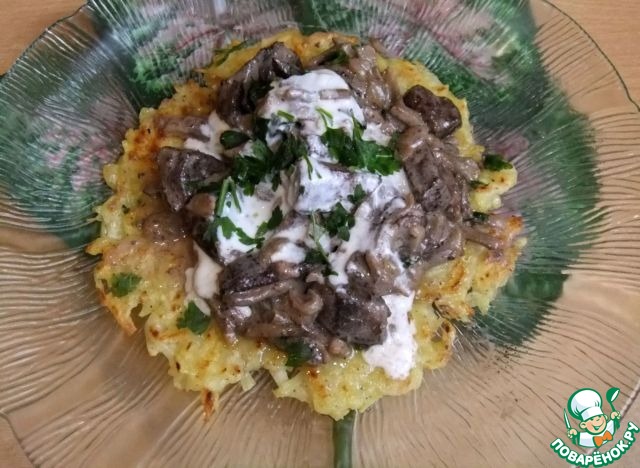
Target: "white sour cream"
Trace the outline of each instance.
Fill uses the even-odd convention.
[[[305,137],[312,135],[322,135],[327,129],[320,109],[326,111],[329,125],[334,128],[342,128],[350,134],[353,129],[353,117],[360,122],[364,122],[363,112],[353,96],[349,87],[343,78],[332,70],[324,69],[319,69],[300,75],[293,76],[281,81],[273,83],[273,88],[269,93],[259,113],[262,118],[270,118],[280,112],[292,115],[302,123],[301,135]]]
[[[198,245],[194,243],[194,250],[196,251],[198,259],[193,274],[193,291],[200,297],[210,299],[219,292],[219,283],[218,278],[223,269],[223,267],[208,256]]]
[[[414,297],[413,293],[408,296],[392,295],[382,296],[391,312],[388,322],[388,336],[382,344],[372,346],[363,352],[363,357],[370,366],[382,368],[388,376],[394,379],[406,379],[414,366],[417,347],[414,337],[415,333],[415,324],[409,320],[409,312],[412,308]]]

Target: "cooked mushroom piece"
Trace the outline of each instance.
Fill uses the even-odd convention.
[[[249,129],[252,118],[251,113],[255,110],[257,102],[269,89],[269,84],[277,78],[286,78],[292,75],[302,74],[303,70],[299,57],[281,42],[277,42],[271,46],[262,50],[236,73],[228,79],[223,81],[219,89],[217,100],[217,112],[230,126]]]
[[[318,317],[318,322],[334,335],[347,342],[356,345],[369,346],[382,343],[386,337],[387,331],[387,321],[390,311],[382,298],[374,295],[368,289],[366,283],[360,283],[356,281],[352,281],[347,289],[334,291],[327,287],[322,288],[323,308]]]
[[[155,124],[158,129],[167,135],[174,136],[185,139],[190,138],[195,138],[201,140],[206,140],[207,136],[202,131],[202,126],[208,124],[208,117],[196,116],[168,116],[165,115],[155,118]]]
[[[406,106],[419,112],[433,134],[439,138],[444,138],[450,135],[461,126],[461,116],[457,107],[447,98],[438,96],[419,84],[409,89],[405,94],[403,99]]]
[[[165,198],[174,211],[178,211],[183,208],[196,191],[198,184],[219,181],[227,175],[229,167],[226,163],[210,155],[195,150],[181,149],[170,147],[162,147],[159,152],[157,158]]]

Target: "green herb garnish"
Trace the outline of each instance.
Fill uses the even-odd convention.
[[[284,350],[287,355],[287,359],[286,366],[289,367],[295,368],[299,367],[303,364],[310,360],[313,356],[313,351],[309,345],[301,341],[297,341],[293,342],[290,342],[283,346]]]
[[[342,65],[348,62],[349,58],[348,54],[342,49],[338,49],[335,53],[335,54],[332,58],[325,62],[326,65]]]
[[[243,230],[235,225],[229,217],[223,216],[218,216],[210,223],[203,237],[207,241],[214,242],[217,238],[217,229],[220,228],[223,235],[226,239],[230,239],[234,232],[237,236],[239,241],[245,245],[251,246],[260,244],[261,240],[250,236]]]
[[[361,184],[357,184],[354,190],[353,194],[352,194],[348,196],[348,200],[354,204],[354,205],[358,205],[365,199],[367,195],[363,188]]]
[[[255,107],[259,100],[265,96],[272,88],[271,84],[268,82],[264,82],[254,81],[249,87],[247,95],[250,103]]]
[[[269,220],[264,222],[260,224],[256,233],[256,238],[263,238],[266,233],[273,230],[279,226],[283,219],[283,214],[280,207],[276,207],[273,212]]]
[[[474,211],[472,217],[473,215],[473,221],[477,223],[483,223],[487,222],[489,218],[489,214],[481,212]]]
[[[326,129],[330,129],[330,124],[333,123],[333,116],[331,113],[324,109],[320,107],[316,107],[317,112],[321,115],[321,117],[323,120]]]
[[[314,211],[310,217],[312,225],[311,228],[311,237],[315,245],[315,249],[310,249],[305,256],[305,262],[312,264],[317,264],[325,266],[323,273],[326,276],[335,275],[337,274],[332,268],[327,254],[321,244],[319,240],[322,235],[322,232],[318,225],[318,221],[316,219],[317,215]]]
[[[397,149],[397,144],[401,133],[396,131],[396,132],[393,133],[389,141],[388,145],[392,150],[396,151]]]
[[[296,120],[294,115],[283,110],[278,110],[276,114],[278,116],[289,122],[293,122]]]
[[[255,138],[259,140],[265,141],[268,133],[270,121],[269,119],[259,117],[255,117],[253,125],[253,133]]]
[[[134,291],[141,280],[141,277],[135,274],[131,273],[118,273],[113,275],[112,275],[109,286],[110,286],[109,291],[113,296],[118,297],[123,297]]]
[[[500,171],[505,169],[509,169],[513,167],[510,163],[504,160],[501,156],[494,154],[486,154],[484,157],[484,161],[483,165],[485,169],[492,171]]]
[[[473,180],[469,182],[469,186],[473,189],[483,188],[488,186],[488,184],[480,181],[478,180]]]
[[[245,48],[255,43],[255,40],[246,40],[242,42],[235,45],[231,45],[227,47],[214,50],[214,56],[216,57],[214,61],[214,65],[218,66],[225,62],[229,56],[232,53]]]
[[[122,213],[126,215],[127,214],[131,211],[129,207],[125,205],[122,205],[121,207]]]
[[[355,217],[345,209],[341,203],[337,203],[333,208],[324,218],[322,224],[323,226],[331,236],[336,236],[344,241],[348,241],[350,236],[350,229],[355,225]]]
[[[229,149],[234,148],[248,141],[250,138],[249,136],[241,132],[233,130],[227,130],[222,133],[220,137],[220,142],[225,149]]]
[[[205,332],[209,326],[211,318],[202,312],[193,301],[190,301],[187,306],[182,316],[178,319],[177,324],[178,329],[182,329],[187,328],[194,333],[199,335]]]
[[[349,137],[343,129],[328,128],[321,138],[322,142],[326,144],[332,157],[339,161],[343,166],[365,169],[370,172],[377,173],[381,175],[388,175],[395,172],[401,168],[401,163],[395,157],[394,152],[391,148],[380,145],[372,141],[367,141],[362,138],[364,127],[357,120],[353,119],[353,123],[354,127],[352,137]]]

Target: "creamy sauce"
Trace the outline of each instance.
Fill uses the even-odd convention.
[[[388,376],[394,379],[406,379],[414,366],[417,347],[414,337],[415,333],[415,324],[409,320],[409,312],[413,306],[414,293],[408,296],[396,295],[382,296],[391,312],[388,323],[388,334],[386,339],[382,344],[372,346],[363,353],[365,361],[372,366],[382,368]]]
[[[377,235],[376,230],[373,226],[373,218],[375,213],[386,208],[387,212],[403,209],[405,205],[401,198],[409,192],[409,185],[403,170],[390,175],[382,177],[380,183],[360,206],[355,213],[355,224],[351,230],[349,240],[342,243],[329,257],[333,269],[337,274],[329,279],[334,286],[348,284],[347,266],[350,258],[355,252],[373,251],[377,256],[392,259],[400,269],[404,267],[384,235]]]
[[[202,297],[198,296],[199,295],[195,292],[194,281],[194,268],[188,268],[185,272],[185,290],[186,294],[185,301],[185,306],[190,302],[194,302],[197,307],[206,315],[212,315],[209,307]]]
[[[310,157],[313,170],[309,171],[307,162],[303,160],[299,162],[294,175],[292,190],[298,194],[294,206],[296,211],[305,215],[315,211],[329,212],[338,202],[349,206],[348,196],[352,195],[356,187],[359,183],[366,193],[371,193],[380,183],[380,177],[374,174],[362,172],[355,175],[343,171]]]
[[[204,299],[210,299],[219,292],[219,284],[218,277],[224,268],[213,260],[194,242],[193,246],[197,256],[197,261],[195,267],[189,268],[185,271],[185,288],[186,296],[185,300],[186,304],[193,301],[200,310],[207,315],[211,314],[210,308]]]
[[[292,115],[302,123],[301,136],[321,135],[327,130],[322,114],[322,110],[329,114],[324,116],[332,128],[342,128],[350,134],[353,130],[353,117],[360,122],[364,122],[364,115],[362,110],[351,93],[348,85],[343,78],[333,71],[326,69],[319,69],[300,75],[296,75],[281,81],[273,83],[273,88],[268,94],[264,104],[259,113],[261,117],[269,119],[280,112]]]
[[[198,259],[193,276],[193,289],[197,295],[203,298],[210,299],[219,292],[219,284],[218,277],[224,268],[212,259],[198,246],[194,242],[194,250],[196,251]]]

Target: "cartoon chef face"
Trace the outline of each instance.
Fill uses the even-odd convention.
[[[587,420],[580,423],[579,425],[581,429],[585,430],[591,434],[597,435],[601,433],[605,430],[608,419],[606,415],[596,415]]]
[[[597,391],[590,389],[581,389],[574,393],[569,400],[568,409],[572,416],[580,421],[580,428],[594,435],[602,433],[606,428],[608,417],[602,412],[602,399]]]

